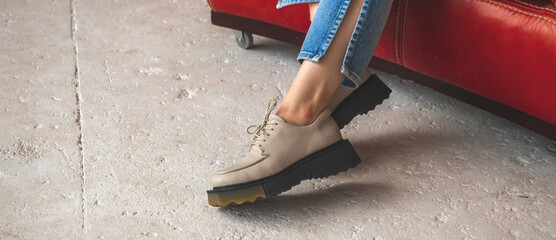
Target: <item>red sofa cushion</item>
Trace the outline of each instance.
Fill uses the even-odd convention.
[[[375,55],[429,76],[445,81],[470,91],[518,109],[551,123],[556,124],[556,57],[556,8],[549,2],[540,0],[527,2],[506,0],[422,0],[416,1],[400,0],[395,2],[382,38]]]
[[[447,82],[467,90],[515,108],[556,125],[556,97],[553,96],[556,91],[556,7],[551,1],[543,0],[395,0],[386,26],[376,51],[375,56],[403,66],[418,72]],[[277,10],[275,1],[246,0],[242,1],[220,0],[208,0],[213,11],[239,16],[273,24],[304,33],[308,30],[310,24],[307,5],[293,5]]]

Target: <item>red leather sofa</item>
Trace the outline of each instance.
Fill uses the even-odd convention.
[[[395,0],[387,23],[371,64],[371,67],[404,77],[499,115],[556,140],[556,4],[550,0]],[[276,9],[276,0],[207,0],[211,8],[211,19],[213,24],[301,45],[310,24],[307,4],[292,5],[281,9]]]

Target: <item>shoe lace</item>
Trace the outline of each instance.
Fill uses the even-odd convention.
[[[267,111],[266,111],[264,119],[262,123],[258,125],[252,125],[247,128],[247,133],[249,134],[253,134],[255,135],[251,142],[250,147],[257,146],[260,148],[262,145],[257,142],[262,141],[266,141],[265,139],[261,139],[261,136],[266,135],[266,136],[270,136],[271,135],[267,132],[274,130],[273,128],[269,128],[268,126],[278,125],[276,124],[278,123],[269,123],[269,117],[271,113],[275,108],[277,106],[277,102],[275,98],[271,98],[268,103]],[[254,130],[250,130],[253,129],[254,127]],[[263,149],[260,150],[263,151]]]

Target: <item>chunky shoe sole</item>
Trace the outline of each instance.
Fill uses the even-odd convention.
[[[331,115],[341,129],[346,125],[354,118],[358,115],[365,114],[374,109],[377,105],[382,104],[384,100],[389,98],[391,92],[391,89],[384,84],[375,74],[372,74],[370,78],[361,86],[352,93],[338,105]]]
[[[299,184],[303,180],[328,177],[357,166],[361,161],[359,157],[348,140],[342,140],[336,143],[315,152],[299,160],[283,170],[271,176],[245,183],[216,187],[212,190],[207,191],[209,204],[216,207],[225,207],[231,204],[236,205],[242,204],[246,202],[253,202],[259,199],[264,199],[281,193],[290,189],[294,186]]]

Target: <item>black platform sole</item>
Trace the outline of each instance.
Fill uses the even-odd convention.
[[[377,75],[372,74],[370,78],[362,85],[358,88],[338,105],[331,115],[341,129],[346,125],[354,118],[358,115],[365,114],[374,109],[377,105],[382,104],[385,99],[388,99],[392,91],[379,79]]]
[[[274,175],[261,179],[245,183],[219,187],[216,187],[212,190],[207,191],[209,204],[218,207],[225,207],[231,204],[234,205],[242,204],[246,202],[253,202],[259,199],[264,199],[281,193],[290,189],[304,180],[308,179],[328,177],[357,166],[361,161],[359,157],[348,140],[342,140],[338,142],[313,153],[299,160],[285,169]]]

